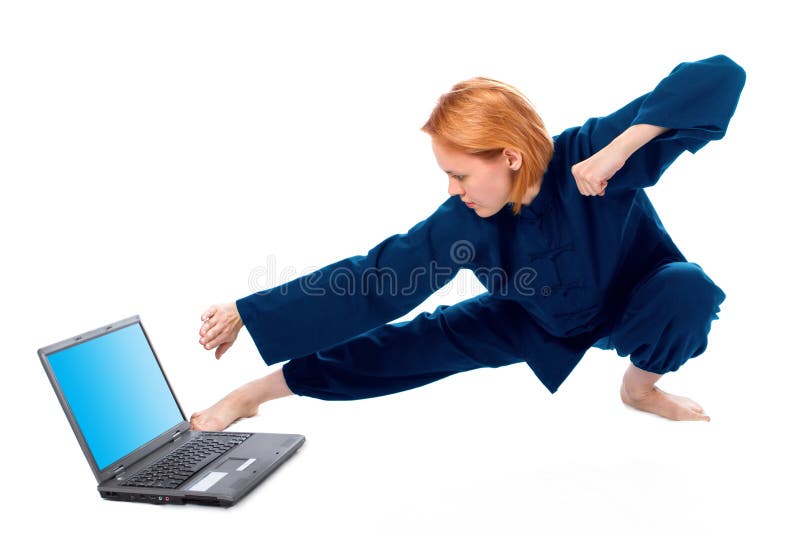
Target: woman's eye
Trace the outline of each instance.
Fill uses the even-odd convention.
[[[463,180],[464,176],[465,175],[454,175],[455,178],[460,181]]]

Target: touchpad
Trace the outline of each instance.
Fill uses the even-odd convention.
[[[229,458],[218,466],[214,468],[218,470],[223,470],[229,472],[238,471],[242,471],[252,464],[257,459],[253,458]]]
[[[214,470],[207,473],[199,480],[195,482],[192,486],[187,488],[190,491],[207,491],[225,478],[229,474],[235,475],[220,484],[225,486],[239,479],[248,480],[243,471],[257,460],[254,458],[227,458],[223,463],[215,467]],[[240,476],[236,476],[236,472],[242,472]]]

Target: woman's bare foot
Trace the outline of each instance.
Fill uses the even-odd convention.
[[[701,420],[710,421],[710,418],[699,404],[688,398],[668,393],[655,386],[651,392],[637,395],[637,397],[633,397],[627,393],[624,384],[621,388],[621,396],[624,403],[636,409],[656,414],[672,420]]]
[[[701,420],[710,421],[710,418],[699,404],[689,398],[667,393],[654,385],[661,375],[642,370],[631,364],[625,374],[620,390],[620,395],[623,403],[639,410],[649,412],[673,420]]]
[[[192,414],[190,421],[190,429],[196,430],[217,431],[223,430],[239,419],[257,415],[259,406],[264,402],[295,394],[287,387],[282,367],[270,374],[243,385],[233,391],[208,409]]]
[[[230,393],[211,407],[199,412],[195,412],[190,419],[190,429],[196,430],[215,431],[222,431],[235,422],[242,418],[252,417],[258,414],[258,404],[254,404],[243,390],[243,388],[238,388]]]

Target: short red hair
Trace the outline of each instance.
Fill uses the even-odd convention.
[[[520,91],[508,84],[485,77],[475,77],[455,84],[449,92],[441,95],[428,120],[420,130],[430,135],[436,142],[465,153],[487,159],[494,159],[506,148],[514,148],[522,154],[521,168],[514,173],[510,200],[515,216],[520,212],[522,199],[529,187],[539,184],[553,155],[553,141],[546,130],[543,122],[531,103]]]

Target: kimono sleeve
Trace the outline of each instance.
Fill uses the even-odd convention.
[[[648,142],[629,157],[624,165],[608,182],[607,191],[644,188],[654,185],[663,173],[685,149],[694,154],[711,140],[721,139],[725,134],[730,120],[737,106],[746,78],[745,70],[726,55],[717,55],[702,60],[680,63],[650,92],[640,96],[612,114],[588,119],[577,131],[576,138],[581,147],[585,159],[605,147],[632,124],[647,124],[665,127],[671,129]]]
[[[315,271],[270,289],[257,292],[236,301],[238,313],[267,365],[312,353],[400,317],[424,301],[427,297],[453,279],[459,270],[470,265],[460,261],[458,253],[459,237],[463,231],[465,215],[471,215],[456,195],[439,206],[433,214],[413,226],[405,233],[392,235],[371,248],[365,255],[355,255],[330,264]]]

